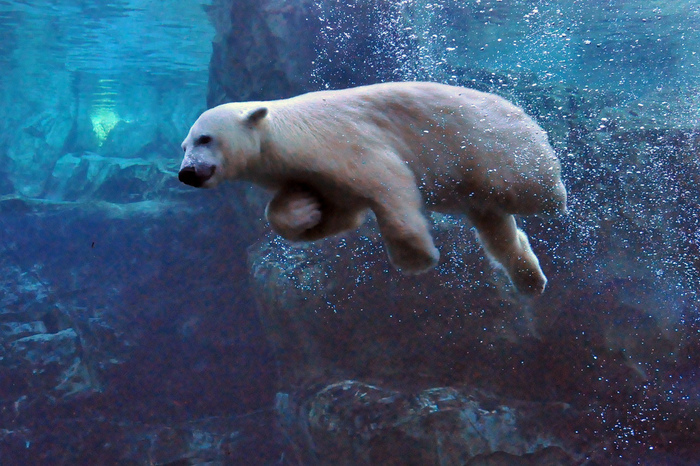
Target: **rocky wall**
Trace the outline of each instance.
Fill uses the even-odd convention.
[[[284,456],[285,446],[272,430],[275,374],[270,348],[261,332],[248,282],[235,277],[246,276],[245,250],[261,232],[262,221],[248,210],[246,186],[232,186],[216,192],[196,191],[177,182],[177,170],[182,152],[180,144],[194,119],[206,108],[206,70],[198,70],[188,48],[197,44],[179,28],[183,14],[201,7],[191,2],[170,2],[165,10],[159,2],[131,0],[115,3],[58,2],[39,6],[25,2],[7,2],[0,6],[0,91],[2,127],[0,136],[0,403],[0,465],[36,464],[272,464]],[[179,50],[158,47],[170,33],[176,34]],[[203,14],[189,19],[204,22],[189,29],[206,32],[209,26]],[[158,27],[142,28],[143,17]],[[203,52],[209,53],[210,45],[205,36]]]
[[[186,86],[183,79],[181,88],[173,87],[171,82],[156,82],[151,86],[135,85],[128,81],[102,80],[87,72],[54,71],[47,89],[43,76],[23,78],[24,86],[15,92],[6,94],[5,129],[1,137],[4,149],[0,154],[4,168],[0,174],[0,195],[10,198],[53,201],[99,200],[114,201],[113,187],[120,186],[119,202],[133,202],[168,196],[168,189],[163,188],[175,174],[178,166],[179,145],[192,123],[205,107],[204,90]],[[144,167],[148,174],[140,174],[136,177],[148,183],[152,187],[131,183],[136,165]],[[42,88],[46,93],[39,93],[37,88]]]
[[[503,19],[514,12],[501,5],[427,6],[420,2],[399,3],[322,1],[279,9],[275,1],[218,10],[231,13],[231,22],[221,29],[212,65],[209,102],[280,97],[319,87],[335,88],[391,79],[434,79],[501,94],[525,107],[544,126],[563,162],[565,182],[570,192],[570,215],[558,219],[521,219],[550,280],[545,296],[533,301],[519,298],[501,272],[489,264],[464,219],[434,215],[434,231],[443,257],[436,271],[417,277],[403,277],[389,266],[374,222],[355,232],[311,245],[294,245],[270,235],[250,250],[249,265],[261,305],[261,321],[273,346],[280,367],[276,409],[279,426],[291,440],[298,464],[625,464],[630,461],[693,463],[699,458],[695,362],[698,273],[695,252],[696,187],[698,130],[692,107],[683,106],[682,116],[661,104],[679,98],[643,85],[643,92],[575,86],[586,67],[563,70],[569,84],[551,79],[551,65],[585,61],[590,49],[573,59],[567,36],[528,36],[535,46],[549,50],[550,59],[526,59],[534,67],[507,67],[510,42],[498,45],[492,20],[497,17],[498,37],[515,37],[524,24],[532,34],[555,12],[524,11],[510,31]],[[486,45],[468,51],[472,61],[460,59],[454,51],[470,44],[447,42],[461,34]],[[293,54],[285,54],[282,35],[294,28]],[[268,81],[262,57],[271,58],[276,75]],[[279,65],[292,57],[307,65]],[[386,61],[386,67],[377,66],[378,52]],[[300,26],[310,10],[317,16]],[[561,18],[548,25],[567,25]],[[482,29],[492,35],[478,38]]]
[[[2,309],[0,313],[0,464],[95,464],[627,464],[631,462],[696,464],[700,458],[698,433],[697,202],[697,95],[690,81],[684,91],[643,85],[640,92],[578,85],[556,74],[558,63],[569,62],[568,77],[586,64],[585,57],[619,52],[602,46],[574,52],[560,11],[553,9],[538,17],[527,3],[518,3],[516,22],[504,21],[510,10],[497,2],[426,2],[244,1],[215,0],[207,12],[216,29],[207,91],[186,74],[177,79],[153,76],[150,86],[137,85],[127,75],[115,80],[56,67],[37,74],[29,41],[15,35],[0,43],[25,57],[21,88],[9,72],[0,77],[5,128],[0,134],[0,193]],[[434,232],[443,257],[438,269],[420,277],[403,277],[389,266],[374,222],[355,232],[311,245],[294,245],[263,233],[264,193],[235,185],[215,192],[188,191],[175,180],[181,138],[203,107],[229,101],[286,97],[312,89],[343,87],[391,79],[434,79],[498,93],[524,106],[546,129],[563,162],[571,213],[565,218],[521,220],[550,280],[546,294],[533,302],[517,297],[504,274],[488,263],[465,219],[434,215]],[[523,26],[531,24],[527,58],[506,69]],[[561,27],[561,34],[548,34],[544,26]],[[644,81],[660,69],[649,66]]]
[[[251,461],[255,464],[273,464],[285,451],[281,439],[272,432],[274,365],[258,321],[248,282],[234,279],[246,274],[243,251],[254,239],[232,219],[240,218],[235,205],[228,205],[224,193],[211,195],[206,207],[185,207],[183,203],[102,203],[84,200],[60,204],[4,202],[0,215],[0,284],[3,292],[0,304],[0,462],[4,465],[37,464],[135,464],[210,461],[226,464]],[[224,246],[219,242],[220,233],[232,239]],[[206,262],[206,269],[196,270],[192,265]]]

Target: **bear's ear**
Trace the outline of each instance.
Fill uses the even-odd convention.
[[[256,109],[249,112],[246,118],[246,122],[251,125],[255,125],[267,115],[268,111],[267,107],[261,107]]]

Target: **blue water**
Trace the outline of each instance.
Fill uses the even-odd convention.
[[[336,380],[319,380],[300,387],[289,381],[297,353],[279,354],[264,310],[274,298],[306,301],[288,327],[307,331],[321,361],[345,375],[399,390],[459,385],[465,378],[505,399],[565,403],[584,413],[590,424],[573,426],[578,436],[600,440],[579,456],[579,464],[697,464],[700,460],[700,296],[700,4],[695,1],[333,1],[302,1],[0,0],[0,301],[0,464],[307,464],[294,436],[284,430],[289,396],[302,396]],[[232,184],[215,191],[196,191],[177,182],[182,140],[199,114],[212,104],[251,96],[268,100],[310,90],[347,87],[389,80],[439,81],[496,93],[522,106],[546,130],[561,161],[571,211],[567,217],[520,219],[550,279],[546,295],[534,303],[520,301],[500,272],[489,266],[467,226],[456,217],[434,218],[443,260],[430,279],[406,279],[390,271],[374,223],[347,238],[301,247],[271,236],[262,214],[268,194],[247,184]],[[373,315],[376,335],[361,339],[353,315]],[[416,364],[415,374],[389,376],[394,355]],[[407,320],[420,327],[420,337],[390,340]],[[356,342],[375,339],[377,354],[358,352]],[[474,340],[469,356],[454,350],[465,335]],[[285,46],[306,43],[311,57]],[[436,370],[427,376],[418,369],[432,362]]]

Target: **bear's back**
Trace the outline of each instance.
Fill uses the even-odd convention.
[[[294,128],[284,128],[289,142],[289,131],[295,132],[300,145],[318,144],[327,153],[347,154],[340,146],[347,142],[359,148],[394,153],[409,165],[429,205],[437,211],[463,211],[474,197],[509,212],[526,214],[565,209],[565,191],[560,179],[560,164],[548,141],[546,133],[523,110],[498,96],[466,88],[426,82],[380,83],[348,89],[315,92],[276,102],[277,110],[286,114],[282,119],[294,122]]]

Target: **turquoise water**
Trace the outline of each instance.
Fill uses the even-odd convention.
[[[214,30],[203,8],[204,2],[174,2],[165,5],[156,1],[94,2],[57,1],[53,2],[24,2],[4,1],[0,7],[4,36],[5,53],[3,59],[12,61],[15,67],[12,71],[19,70],[23,61],[34,72],[50,71],[88,72],[108,76],[123,76],[137,72],[174,77],[181,73],[199,74],[198,86],[205,83]]]
[[[0,464],[464,464],[477,453],[483,461],[513,461],[520,456],[556,464],[698,464],[700,460],[700,297],[700,4],[695,1],[400,1],[268,0],[158,1],[0,1],[0,288]],[[570,202],[568,216],[519,218],[550,281],[544,296],[533,301],[517,296],[504,273],[489,263],[468,224],[460,216],[431,216],[442,260],[434,272],[406,278],[390,267],[374,221],[340,238],[300,246],[273,236],[262,215],[270,193],[240,182],[209,191],[194,190],[177,182],[182,140],[202,110],[225,101],[283,98],[309,91],[399,80],[437,81],[496,93],[523,107],[545,129],[561,162]]]

